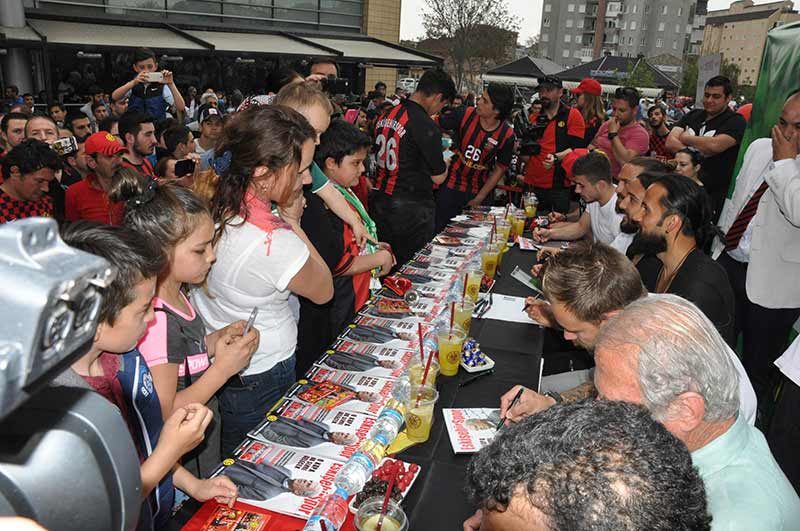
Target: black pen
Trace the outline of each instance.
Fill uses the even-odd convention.
[[[490,369],[483,371],[464,381],[459,384],[458,387],[463,387],[468,385],[485,376],[493,373],[495,369]]]
[[[525,389],[522,385],[519,390],[513,399],[507,411],[508,412],[516,406],[520,399]],[[503,416],[495,428],[498,432],[504,425],[506,420],[506,416]]]

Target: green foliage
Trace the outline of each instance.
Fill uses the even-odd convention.
[[[651,88],[656,87],[656,83],[654,75],[651,69],[647,67],[644,61],[640,61],[636,64],[630,62],[628,67],[629,73],[624,79],[624,85],[640,88]]]
[[[697,56],[692,56],[685,63],[683,71],[683,78],[681,84],[680,95],[685,96],[694,97],[696,93],[697,85],[698,71]]]

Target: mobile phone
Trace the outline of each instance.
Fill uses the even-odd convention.
[[[51,145],[51,149],[56,152],[60,156],[67,156],[77,152],[78,150],[78,146],[77,139],[73,136],[62,138],[57,140]]]
[[[175,165],[175,171],[174,169],[175,176],[179,178],[194,172],[196,164],[195,161],[188,159],[184,159],[182,160],[178,160]]]
[[[250,331],[258,314],[259,310],[258,307],[254,307],[252,311],[246,324],[245,331],[244,329],[243,335],[247,335]]]
[[[146,75],[146,81],[148,82],[152,82],[163,83],[163,74],[160,72],[148,72]]]

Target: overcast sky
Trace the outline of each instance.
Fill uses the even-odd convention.
[[[524,43],[527,38],[539,33],[543,0],[506,0],[510,12],[520,19],[519,42]],[[401,17],[401,39],[415,40],[423,36],[424,32],[421,14],[426,0],[402,0]],[[710,0],[708,10],[726,9],[730,4],[731,0]],[[772,0],[755,0],[755,4],[766,3]]]

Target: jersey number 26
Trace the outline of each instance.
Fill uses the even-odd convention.
[[[397,141],[395,137],[392,137],[387,140],[383,134],[379,134],[376,138],[376,143],[378,147],[377,159],[376,161],[378,166],[389,171],[394,171],[397,169],[398,161]]]

